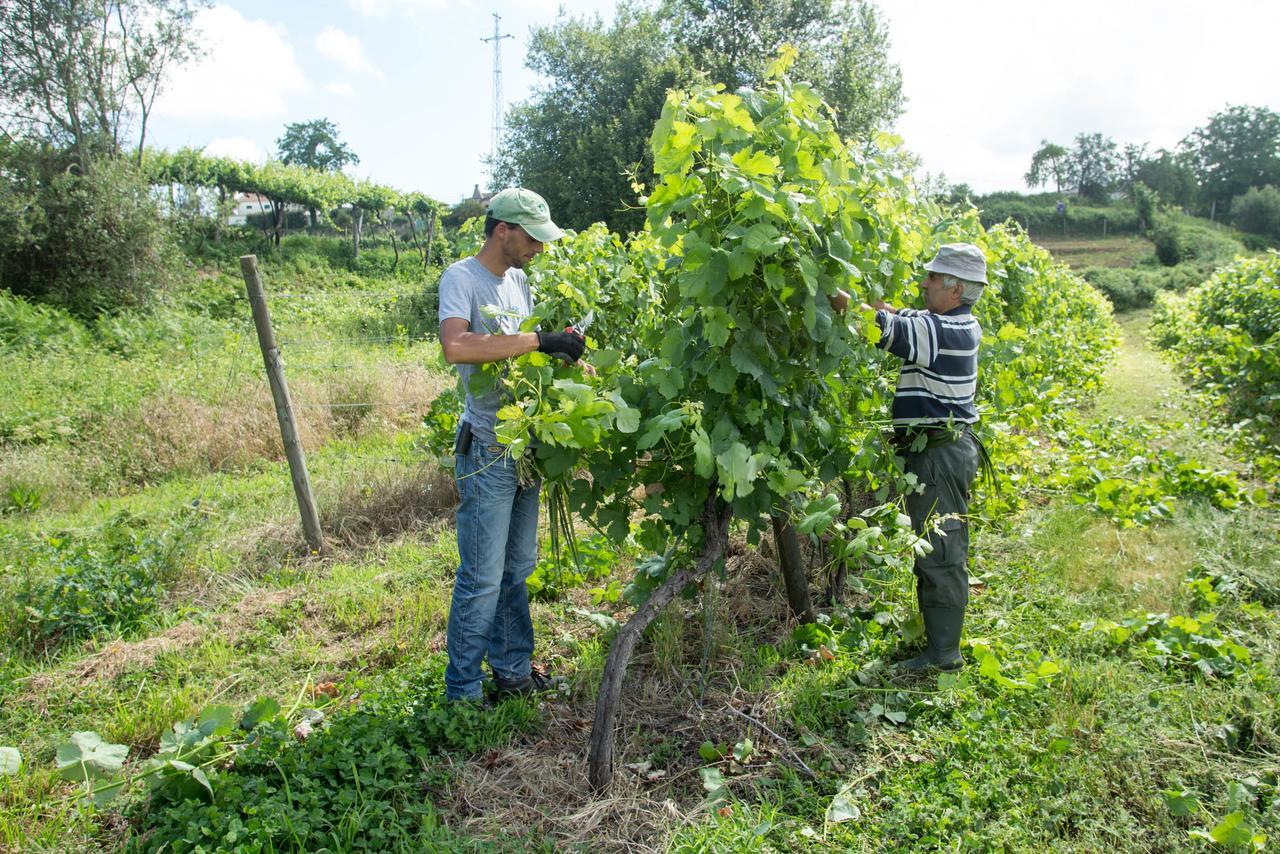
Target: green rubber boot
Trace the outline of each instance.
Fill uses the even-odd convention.
[[[897,664],[897,669],[904,671],[920,671],[935,667],[944,671],[955,671],[965,664],[959,648],[964,619],[965,607],[957,607],[927,607],[921,609],[926,631],[927,641],[926,651],[920,655]]]

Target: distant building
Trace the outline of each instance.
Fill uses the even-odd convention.
[[[272,203],[265,196],[251,193],[236,193],[233,198],[235,205],[225,221],[229,225],[246,225],[248,216],[259,214],[270,214],[273,210]]]
[[[492,192],[482,193],[478,184],[475,183],[473,193],[469,198],[469,200],[477,202],[487,208],[489,202],[496,193]]]

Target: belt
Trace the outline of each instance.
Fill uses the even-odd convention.
[[[957,424],[944,426],[924,426],[903,428],[886,434],[886,441],[894,448],[905,451],[914,448],[918,450],[952,443],[971,430],[971,424]],[[917,446],[923,436],[923,443]]]

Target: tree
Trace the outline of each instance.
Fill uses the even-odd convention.
[[[1166,149],[1159,149],[1154,156],[1149,156],[1138,163],[1135,175],[1135,179],[1157,193],[1162,201],[1185,208],[1191,206],[1196,198],[1198,186],[1195,174],[1186,155],[1172,152]]]
[[[1147,157],[1147,144],[1126,143],[1121,150],[1120,155],[1119,175],[1125,190],[1133,200],[1135,192],[1135,185],[1138,180],[1138,171],[1141,164]]]
[[[287,165],[298,165],[326,172],[340,171],[347,166],[359,164],[360,160],[347,144],[339,140],[339,133],[335,124],[326,118],[320,118],[311,121],[286,124],[284,135],[275,141],[281,160]]]
[[[1280,184],[1280,114],[1265,107],[1231,106],[1213,116],[1205,126],[1196,129],[1181,142],[1199,181],[1202,203],[1223,211],[1236,196],[1242,195],[1251,187]]]
[[[495,186],[524,185],[542,194],[559,222],[579,229],[602,219],[618,232],[638,229],[644,213],[633,206],[632,174],[647,180],[653,161],[647,144],[669,88],[678,88],[696,75],[656,11],[623,3],[609,27],[597,20],[561,19],[551,26],[534,29],[525,65],[550,81],[528,101],[513,108],[507,118],[503,146],[494,165]]]
[[[360,159],[346,144],[339,140],[337,126],[326,118],[319,118],[312,121],[286,124],[284,135],[275,141],[282,162],[287,165],[301,166],[324,172],[338,172],[348,165],[357,165]],[[317,219],[317,210],[309,207],[310,226],[315,227]]]
[[[1074,186],[1080,197],[1097,202],[1106,202],[1109,193],[1116,182],[1119,171],[1119,160],[1116,142],[1098,133],[1090,134],[1077,134],[1074,145],[1069,151],[1065,167],[1068,184]]]
[[[1028,187],[1032,189],[1047,184],[1050,177],[1053,179],[1056,191],[1061,193],[1066,171],[1068,149],[1043,139],[1040,147],[1033,155],[1029,170],[1024,177]]]
[[[1280,189],[1269,185],[1262,188],[1252,187],[1242,195],[1234,199],[1231,208],[1232,222],[1242,231],[1266,236],[1280,241]]]
[[[71,149],[82,168],[97,155],[115,156],[121,149],[122,139],[135,119],[139,119],[138,156],[144,147],[148,116],[171,66],[198,53],[191,26],[195,11],[206,4],[203,0],[12,0],[0,4],[0,84],[5,94],[2,116],[21,136]]]
[[[896,119],[902,108],[900,69],[888,61],[888,31],[876,6],[867,0],[667,0],[663,8],[696,67],[703,70],[712,82],[724,83],[731,91],[741,86],[759,86],[768,64],[785,43],[797,47],[795,76],[812,82],[835,113],[837,131],[843,136],[862,136]]]
[[[1154,222],[1160,199],[1157,193],[1141,181],[1134,181],[1131,192],[1138,221],[1138,228],[1140,233],[1146,233]]]
[[[446,227],[456,229],[468,220],[478,216],[484,216],[486,212],[486,206],[477,199],[467,198],[452,207],[442,218],[442,224]]]
[[[577,228],[602,219],[617,231],[637,228],[644,218],[632,203],[634,178],[643,183],[652,175],[652,155],[646,144],[664,103],[666,89],[719,81],[731,89],[760,82],[770,59],[785,42],[797,46],[796,76],[810,80],[837,113],[837,130],[845,136],[861,136],[896,119],[902,105],[900,73],[887,57],[887,31],[875,6],[867,0],[667,0],[653,7],[623,0],[611,24],[568,17],[535,31],[526,63],[550,82],[508,115],[506,136],[494,167],[495,183],[528,185],[544,195],[559,220]]]

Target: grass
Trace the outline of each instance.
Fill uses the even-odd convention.
[[[22,773],[0,779],[0,850],[123,850],[144,824],[229,831],[233,814],[204,818],[190,803],[159,805],[145,820],[141,795],[99,812],[76,807],[73,787],[54,776],[53,747],[66,733],[89,729],[128,747],[135,770],[174,722],[219,702],[239,707],[265,695],[289,706],[323,708],[333,727],[279,755],[295,788],[323,799],[335,850],[349,850],[379,832],[389,850],[865,851],[950,849],[1183,850],[1235,812],[1252,831],[1280,839],[1276,773],[1280,744],[1277,673],[1280,512],[1251,504],[1227,513],[1197,500],[1178,501],[1172,520],[1120,530],[1066,496],[1036,497],[1027,510],[978,532],[973,560],[981,572],[966,629],[971,666],[956,676],[895,677],[888,663],[902,656],[912,589],[902,576],[881,596],[856,592],[829,614],[845,631],[824,656],[795,642],[772,561],[736,538],[722,579],[670,607],[641,644],[624,690],[614,788],[594,797],[586,784],[584,750],[609,639],[586,615],[611,609],[592,600],[586,585],[534,606],[539,658],[569,677],[570,693],[539,704],[509,701],[493,712],[448,717],[438,707],[443,634],[454,565],[451,481],[419,451],[411,421],[372,408],[354,426],[335,423],[313,437],[308,459],[333,552],[323,559],[305,554],[285,466],[265,447],[223,467],[192,455],[141,478],[109,477],[101,493],[77,470],[41,507],[0,517],[0,612],[9,618],[0,666],[0,744],[22,749]],[[186,514],[197,521],[154,610],[140,626],[40,648],[15,641],[23,614],[9,607],[23,579],[57,574],[37,543],[52,536],[94,543],[120,514],[140,533],[162,533]],[[360,299],[381,286],[362,277],[324,283],[303,307],[280,312],[281,323],[321,358],[292,361],[290,380],[322,398],[425,400],[445,382],[426,343],[333,344],[359,327],[385,329],[397,305],[372,310]],[[1122,317],[1126,343],[1091,418],[1154,421],[1157,440],[1222,465],[1238,465],[1220,434],[1194,418],[1185,391],[1143,344],[1144,314]],[[1158,614],[1193,616],[1213,610],[1213,628],[1248,650],[1249,662],[1211,677],[1142,638],[1116,642],[1090,625]],[[208,386],[193,369],[170,393],[211,407],[194,425],[163,421],[155,435],[235,434],[228,416],[251,408],[270,421],[266,400],[245,394],[257,357],[214,324],[202,352],[222,354],[247,385]],[[0,447],[0,472],[28,454],[36,471],[57,462],[72,469],[88,447],[101,450],[106,470],[121,472],[130,444],[89,432]],[[248,763],[213,779],[223,807],[244,791],[291,821],[277,771]],[[154,389],[170,374],[161,362],[103,356],[100,343],[83,370],[103,371],[103,388],[117,388],[125,368],[147,371]],[[120,438],[136,435],[152,387],[125,399]],[[39,371],[42,356],[3,354],[9,384],[31,383],[11,370]],[[93,386],[66,357],[66,393]],[[41,419],[57,416],[56,400],[30,398]],[[359,785],[330,759],[349,754]],[[1171,644],[1166,620],[1151,638]]]
[[[1033,242],[1048,250],[1057,259],[1076,269],[1093,266],[1119,268],[1131,267],[1139,260],[1153,253],[1153,244],[1147,239],[1133,235],[1127,235],[1104,238],[1092,237],[1064,237],[1041,233],[1033,236]]]

